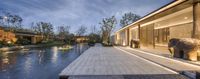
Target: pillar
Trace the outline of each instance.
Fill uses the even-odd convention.
[[[192,37],[195,38],[200,39],[200,2],[198,1],[197,3],[196,1],[193,5],[193,33]]]
[[[32,44],[36,44],[36,37],[34,36],[32,37],[31,38],[31,42]]]
[[[130,41],[129,40],[129,36],[130,38],[129,33],[129,28],[127,28],[127,38],[126,36],[127,40],[127,46],[129,46]]]
[[[140,41],[140,32],[141,34],[140,29],[140,23],[138,26],[138,38]]]

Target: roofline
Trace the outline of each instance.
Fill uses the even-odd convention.
[[[116,33],[121,31],[131,26],[144,20],[159,13],[173,7],[183,2],[188,1],[186,0],[175,0],[161,7],[150,13],[146,15],[140,19],[122,28],[115,32],[114,34],[116,34]]]

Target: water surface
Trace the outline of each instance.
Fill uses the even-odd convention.
[[[46,48],[46,47],[41,48],[37,48],[26,50],[14,51],[4,52],[0,52],[0,79],[57,79],[59,78],[58,74],[68,65],[79,56],[82,52],[88,48],[89,47],[85,44],[79,44],[72,47],[74,47],[74,48],[70,50],[65,51],[61,50],[58,49],[58,46],[50,47]]]

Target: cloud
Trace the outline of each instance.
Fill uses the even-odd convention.
[[[41,21],[50,22],[54,25],[56,26],[63,25],[70,25],[73,32],[80,26],[83,25],[88,26],[88,28],[93,25],[98,25],[102,18],[109,17],[113,15],[115,15],[119,20],[123,14],[127,12],[132,12],[140,15],[143,16],[164,5],[172,1],[173,0],[0,0],[0,4],[1,6],[0,10],[5,10],[12,13],[20,15],[24,20],[23,24],[25,27],[29,27],[31,22],[36,22]]]

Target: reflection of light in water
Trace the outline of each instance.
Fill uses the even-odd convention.
[[[29,57],[27,57],[25,63],[24,69],[26,72],[28,74],[30,70],[31,66],[31,58]]]
[[[40,52],[42,50],[37,51],[39,52],[38,54],[39,60],[39,64],[41,64],[43,56],[43,52]]]
[[[2,52],[7,54],[10,53],[14,53],[14,51],[5,51],[7,52]]]
[[[52,48],[53,54],[52,58],[51,58],[53,63],[56,63],[57,59],[58,55],[57,57],[58,53],[57,55],[58,51],[58,47],[54,47]]]
[[[3,64],[9,64],[8,53],[4,53],[2,55],[3,57],[2,62],[3,60]]]
[[[9,59],[7,57],[3,59],[3,63],[5,64],[9,64]]]

